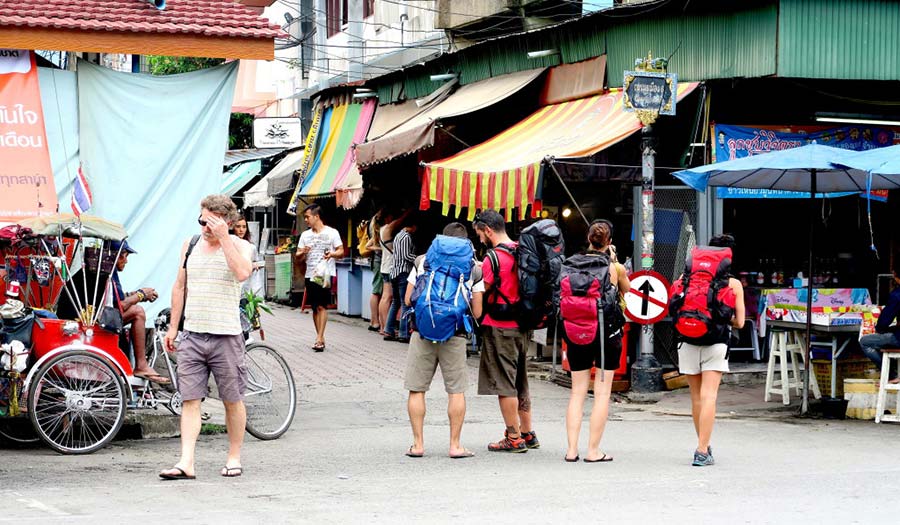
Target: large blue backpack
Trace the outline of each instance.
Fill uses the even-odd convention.
[[[414,310],[416,327],[419,334],[423,339],[438,343],[445,342],[461,331],[472,332],[472,323],[469,315],[471,291],[467,283],[470,279],[473,265],[473,250],[471,242],[467,239],[438,235],[426,252],[423,270],[417,277],[411,300]]]

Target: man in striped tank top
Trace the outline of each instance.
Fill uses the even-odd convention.
[[[171,324],[165,338],[166,351],[175,352],[180,318],[184,318],[183,331],[177,341],[178,382],[183,401],[181,420],[181,460],[172,468],[159,472],[162,479],[195,479],[194,451],[201,427],[201,400],[206,397],[209,374],[213,374],[222,401],[225,407],[229,446],[227,460],[221,471],[222,476],[233,477],[242,475],[240,454],[246,423],[246,414],[243,402],[247,372],[244,360],[244,342],[239,311],[242,284],[252,273],[252,246],[247,242],[229,234],[229,228],[239,215],[233,200],[224,195],[210,195],[202,200],[199,220],[201,234],[194,245],[193,240],[183,243],[180,269],[172,293]]]

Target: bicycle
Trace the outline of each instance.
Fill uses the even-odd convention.
[[[247,389],[244,398],[247,416],[246,430],[255,437],[262,440],[275,440],[289,429],[295,415],[297,398],[294,378],[286,361],[276,350],[267,344],[248,339],[245,349],[245,361],[247,368]],[[165,308],[156,318],[152,350],[148,358],[151,367],[156,368],[159,358],[163,360],[165,371],[171,379],[170,390],[162,386],[148,384],[136,401],[138,408],[155,408],[162,405],[176,415],[181,415],[182,398],[178,391],[177,362],[175,356],[165,351],[164,338],[170,322],[170,310]],[[211,385],[209,398],[217,398],[217,392]]]

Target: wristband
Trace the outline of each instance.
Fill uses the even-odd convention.
[[[138,290],[139,291],[135,292],[139,299],[139,302],[143,302],[146,300],[146,296],[142,291]]]

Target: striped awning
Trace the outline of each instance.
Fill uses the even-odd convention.
[[[467,208],[470,221],[479,209],[504,209],[508,220],[512,218],[514,209],[518,209],[518,217],[524,220],[529,204],[535,216],[540,207],[541,176],[543,160],[548,157],[572,159],[589,157],[619,142],[641,129],[642,125],[634,113],[623,111],[623,94],[621,90],[614,90],[607,93],[545,106],[515,125],[485,142],[467,149],[453,156],[425,165],[420,208],[429,209],[431,200],[441,202],[443,214],[449,215],[451,206],[455,207],[457,217],[461,216],[461,208]],[[697,83],[683,83],[678,86],[679,100],[692,91]]]
[[[316,117],[321,119],[319,125],[312,125],[307,143],[316,147],[307,147],[307,154],[312,156],[310,160],[305,159],[301,165],[300,181],[295,192],[295,197],[319,197],[336,195],[341,206],[350,207],[357,202],[362,190],[362,179],[355,162],[356,158],[355,145],[364,142],[372,121],[376,106],[376,99],[369,99],[362,103],[338,103],[316,110],[322,113]]]

